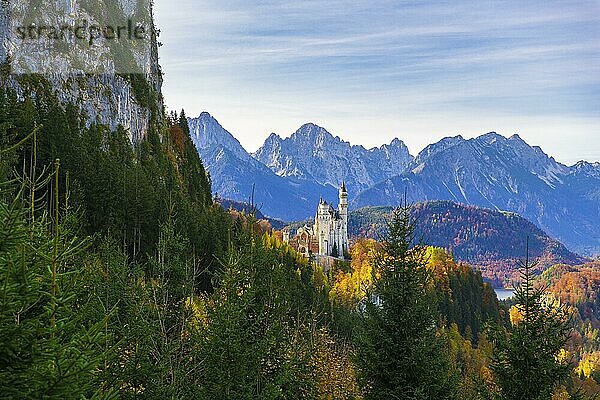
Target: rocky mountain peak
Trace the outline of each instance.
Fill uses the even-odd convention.
[[[400,139],[394,139],[390,144],[368,150],[359,145],[353,145],[330,133],[324,128],[312,123],[308,123],[303,125],[289,137],[284,139],[269,136],[259,150],[252,155],[268,167],[279,176],[292,176],[303,179],[314,179],[320,184],[338,187],[340,182],[345,181],[350,192],[356,193],[383,179],[403,172],[412,159],[407,147]]]
[[[552,187],[562,183],[564,176],[568,174],[569,170],[566,166],[559,163],[552,157],[548,155],[538,146],[532,146],[527,143],[517,135],[513,135],[508,139],[498,134],[495,141],[483,141],[486,145],[502,154],[508,163],[520,166],[536,176],[549,186]],[[479,141],[482,137],[477,138]]]
[[[297,143],[303,147],[309,146],[319,150],[336,144],[343,143],[339,137],[335,137],[324,128],[312,123],[306,123],[290,136],[288,141]]]
[[[497,141],[505,141],[507,138],[493,131],[482,135],[477,138],[477,140],[483,143],[490,144],[491,144]]]
[[[265,212],[289,220],[291,215],[309,216],[321,195],[337,198],[337,187],[345,180],[351,207],[386,205],[398,205],[407,189],[409,201],[446,200],[519,213],[573,248],[586,254],[596,254],[600,246],[597,221],[600,216],[599,194],[600,163],[580,162],[571,167],[563,165],[536,146],[531,146],[516,134],[508,137],[492,132],[468,140],[460,136],[446,137],[424,148],[414,160],[403,142],[396,138],[387,144],[369,149],[346,142],[314,123],[304,124],[287,139],[271,133],[258,151],[251,157],[233,137],[208,112],[189,122],[192,135],[201,144],[210,144],[210,150],[202,150],[201,155],[208,168],[217,191],[235,199],[247,199],[255,181],[257,190],[264,190]]]
[[[273,132],[267,137],[266,142],[280,141],[281,139],[281,137],[280,136]]]
[[[245,159],[251,158],[239,142],[231,133],[221,126],[219,122],[207,112],[203,112],[196,118],[188,118],[188,123],[190,130],[190,134],[195,145],[198,150],[216,147],[220,147],[225,148],[232,152],[238,157]]]
[[[393,147],[405,146],[404,142],[400,140],[400,139],[396,137],[391,141],[390,146]]]
[[[578,162],[570,168],[570,173],[573,175],[581,175],[592,178],[596,179],[600,179],[600,162],[588,162],[583,160]]]

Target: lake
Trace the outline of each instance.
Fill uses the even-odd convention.
[[[496,294],[499,300],[505,300],[513,296],[514,294],[514,290],[508,289],[495,289]]]

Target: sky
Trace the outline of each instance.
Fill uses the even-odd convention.
[[[508,137],[515,133],[569,166],[579,160],[600,161],[600,1],[403,1],[303,0],[155,0],[155,19],[160,32],[160,61],[164,74],[163,94],[169,109],[184,109],[189,117],[208,111],[250,151],[255,151],[272,131],[286,138],[306,122],[314,122],[340,138],[367,147],[379,146],[397,137],[405,142],[414,156],[427,145],[447,136],[473,137],[493,130]]]

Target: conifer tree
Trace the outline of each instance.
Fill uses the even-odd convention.
[[[182,108],[181,113],[177,121],[180,127],[186,135],[189,135],[190,134],[189,127],[186,115],[184,109],[183,110]]]
[[[443,343],[437,333],[437,310],[434,296],[430,289],[431,283],[423,247],[415,243],[415,226],[410,217],[410,207],[404,205],[394,212],[382,250],[374,262],[373,275],[374,290],[364,308],[363,325],[357,338],[356,360],[358,369],[358,378],[367,399],[445,399],[454,398],[454,384],[447,355],[443,352]]]
[[[90,301],[86,288],[86,278],[81,267],[89,241],[76,236],[78,220],[76,215],[70,213],[66,204],[58,203],[62,190],[58,183],[59,163],[57,159],[54,172],[48,176],[41,176],[35,183],[27,177],[21,177],[22,183],[11,203],[0,199],[0,285],[3,289],[0,298],[0,398],[100,398],[111,397],[111,389],[102,386],[98,379],[100,366],[108,354],[103,346],[105,334],[102,330],[104,320],[87,321],[85,317]],[[37,203],[32,197],[34,184],[37,189],[52,184],[51,202],[42,205],[45,210],[35,219]]]
[[[546,297],[544,287],[534,285],[534,271],[527,251],[526,258],[520,270],[522,283],[515,292],[517,308],[522,318],[520,322],[514,325],[504,334],[497,335],[495,347],[491,366],[500,389],[500,398],[507,400],[519,400],[524,399],[539,400],[551,398],[554,389],[561,383],[566,383],[569,376],[569,365],[557,360],[557,356],[567,341],[570,330],[570,324],[566,308]]]
[[[296,258],[266,247],[265,241],[254,233],[252,214],[247,219],[247,226],[238,239],[240,247],[231,246],[213,294],[200,296],[195,300],[198,346],[199,398],[246,399],[272,399],[313,398],[316,382],[311,365],[314,340],[310,340],[317,330],[323,311],[318,309],[319,293],[312,282],[313,277],[306,275],[311,266],[296,264]]]

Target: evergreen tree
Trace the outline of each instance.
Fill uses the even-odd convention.
[[[520,270],[522,283],[515,292],[515,299],[520,316],[520,321],[509,328],[507,332],[497,335],[495,347],[491,366],[500,389],[500,398],[507,400],[520,400],[524,399],[539,400],[550,399],[555,388],[562,383],[566,383],[569,376],[569,365],[557,360],[557,356],[568,340],[570,326],[567,310],[546,296],[544,286],[534,286],[534,274],[527,250],[527,256]]]
[[[232,246],[223,264],[214,293],[199,296],[194,300],[197,322],[198,353],[195,357],[198,363],[199,398],[242,399],[289,399],[314,398],[318,378],[314,374],[313,356],[317,340],[316,336],[320,326],[324,325],[322,299],[327,299],[327,291],[320,288],[317,283],[322,276],[316,276],[321,267],[312,268],[305,260],[298,263],[295,255],[273,248],[268,236],[262,238],[254,233],[252,216],[248,216],[246,231],[241,234],[239,247]]]
[[[180,127],[186,135],[190,135],[189,126],[187,119],[184,109],[182,109],[181,113],[178,119],[176,119]],[[177,118],[176,113],[175,114],[175,118]]]
[[[109,353],[103,345],[108,334],[102,330],[106,317],[90,321],[85,318],[91,305],[90,296],[86,287],[88,282],[82,266],[89,240],[77,237],[78,217],[70,213],[68,207],[59,203],[58,160],[53,174],[36,180],[35,184],[46,186],[52,181],[51,204],[42,204],[46,211],[36,216],[37,201],[32,198],[32,180],[24,178],[21,188],[10,203],[0,198],[0,285],[3,289],[0,298],[0,398],[110,398],[112,389],[103,385],[99,378],[99,372]]]
[[[369,297],[373,300],[365,303],[362,325],[357,338],[356,360],[358,371],[358,379],[365,393],[365,399],[445,399],[454,398],[455,385],[447,355],[443,350],[443,341],[438,337],[436,323],[438,316],[430,275],[426,268],[425,248],[415,244],[414,222],[410,219],[410,208],[406,205],[395,210],[382,250],[374,262],[373,275],[374,292]]]

